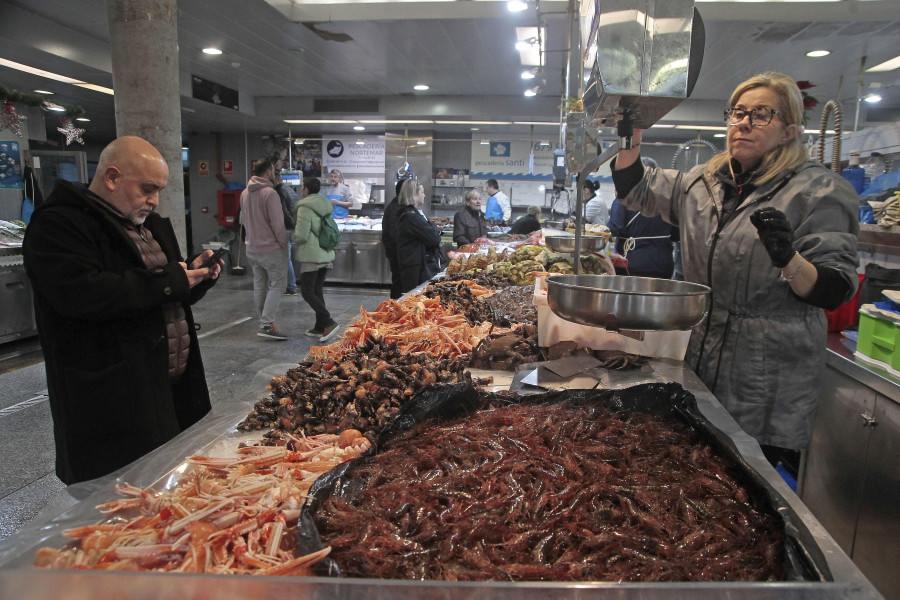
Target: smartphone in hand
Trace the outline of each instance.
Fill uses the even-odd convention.
[[[213,252],[198,268],[209,268],[218,263],[221,257],[227,252],[227,248],[221,247]]]

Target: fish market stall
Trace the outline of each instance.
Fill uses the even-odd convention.
[[[723,434],[751,467],[775,490],[816,547],[808,549],[824,558],[832,581],[783,581],[772,583],[640,583],[470,582],[404,581],[318,577],[285,577],[173,573],[106,572],[70,570],[40,570],[30,566],[35,550],[41,546],[60,546],[65,540],[59,536],[63,528],[93,523],[99,518],[93,506],[113,499],[113,483],[128,481],[131,485],[165,487],[173,475],[185,468],[185,456],[227,452],[235,443],[259,435],[238,430],[236,426],[246,414],[247,406],[262,394],[255,390],[239,401],[215,407],[212,414],[164,446],[115,475],[72,487],[62,493],[30,526],[0,544],[0,585],[9,598],[77,598],[120,597],[124,598],[205,597],[221,598],[288,595],[309,598],[346,598],[387,599],[420,598],[424,594],[436,594],[443,598],[542,598],[561,599],[592,597],[649,598],[780,598],[876,598],[880,597],[763,457],[756,443],[739,429],[735,422],[681,361],[657,358],[630,372],[614,372],[599,368],[592,371],[610,387],[665,381],[678,383],[695,396],[700,412]],[[271,379],[295,366],[278,363],[260,372],[249,389],[262,390]],[[520,370],[511,386],[522,388],[521,379],[534,370],[529,366]]]

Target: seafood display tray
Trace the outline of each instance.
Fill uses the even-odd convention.
[[[216,403],[212,413],[162,447],[113,475],[65,489],[28,526],[0,543],[0,585],[5,597],[21,599],[114,598],[155,599],[173,597],[204,597],[222,599],[256,597],[301,597],[305,599],[413,600],[426,596],[452,600],[477,597],[498,600],[568,600],[591,598],[644,599],[757,599],[788,598],[805,600],[864,599],[881,597],[765,459],[756,443],[742,431],[691,370],[680,361],[654,358],[650,363],[655,379],[677,382],[696,397],[699,410],[728,439],[753,469],[771,485],[808,529],[825,558],[834,581],[827,582],[627,584],[601,582],[573,583],[539,582],[522,583],[502,582],[432,582],[310,577],[304,578],[117,572],[37,570],[30,566],[35,549],[44,546],[62,547],[62,529],[98,522],[97,504],[113,499],[115,483],[126,481],[136,486],[171,485],[173,474],[186,467],[185,457],[195,454],[226,452],[248,435],[234,429],[255,401],[265,394],[265,387],[273,375],[282,374],[295,365],[274,364],[260,371],[247,388],[255,391],[232,401]]]

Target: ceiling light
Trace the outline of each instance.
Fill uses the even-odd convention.
[[[65,108],[56,104],[50,103],[45,103],[44,107],[51,111],[60,112],[65,112]]]
[[[365,129],[365,127],[361,125],[357,125],[353,127],[354,130],[359,131],[364,131]]]
[[[220,55],[223,53],[220,49],[213,47],[202,48],[202,52],[209,55]]]
[[[111,89],[86,83],[76,79],[15,62],[0,58],[0,66],[3,66],[29,73],[57,81],[63,82],[113,95],[114,91]],[[39,92],[42,93],[53,93],[51,92]]]
[[[435,124],[456,125],[510,125],[514,123],[511,121],[464,121],[462,120],[458,121],[438,120],[433,121]]]
[[[489,140],[483,139],[482,139],[480,143],[482,145],[489,145]]]
[[[424,140],[419,140],[415,143],[417,143],[417,145],[426,145],[426,141]]]
[[[291,119],[287,119],[283,121],[290,124],[353,124],[358,122],[354,120],[329,120]]]
[[[883,97],[877,94],[870,94],[863,98],[864,102],[871,103],[877,103],[881,101]]]
[[[537,43],[537,38],[532,37],[522,40],[518,41],[515,45],[515,49],[521,51],[531,49],[529,48]]]
[[[432,124],[435,122],[431,120],[389,120],[384,119],[374,120],[365,120],[361,119],[356,122],[367,124]]]
[[[75,119],[78,121],[85,122],[90,122],[90,119],[85,117],[79,117]]]
[[[534,68],[523,71],[520,78],[528,80],[534,79],[539,71],[539,67],[534,67]]]
[[[49,95],[53,95],[53,92],[51,91],[43,90],[39,89],[35,89],[34,92],[41,94]]]
[[[676,125],[672,124],[654,123],[651,127],[654,128],[674,128],[675,126]]]
[[[716,133],[712,135],[715,138],[722,138],[726,137],[727,134],[723,133]]]
[[[418,85],[414,85],[414,89],[420,91],[425,91],[430,89],[430,86],[429,86],[425,84],[416,84]]]
[[[541,91],[541,87],[539,86],[535,86],[535,87],[528,89],[524,91],[524,95],[527,97],[532,97],[537,95]]]
[[[355,141],[356,145],[364,145],[365,143],[366,142],[362,139],[360,138]]]
[[[543,140],[541,142],[540,140],[539,146],[549,146],[551,145],[549,141]]]
[[[510,12],[522,12],[528,8],[527,2],[520,0],[509,0],[507,3],[507,7]]]
[[[559,127],[561,123],[557,122],[549,122],[527,121],[514,121],[513,124],[516,125],[525,125],[544,126],[548,126]]]
[[[481,129],[477,127],[472,127],[471,126],[470,131],[478,131]]]
[[[874,66],[870,68],[866,69],[866,72],[883,72],[890,71],[895,69],[900,68],[900,55],[889,60]]]
[[[715,126],[693,125],[676,125],[675,128],[678,129],[699,130],[710,131],[727,131],[727,126]]]
[[[822,57],[826,56],[830,54],[830,51],[826,50],[814,50],[809,52],[808,53],[807,51],[806,56],[815,58],[818,57]]]

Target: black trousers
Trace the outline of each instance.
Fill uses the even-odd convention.
[[[322,331],[327,327],[335,323],[331,317],[329,312],[325,304],[323,288],[327,269],[323,267],[316,271],[306,272],[299,275],[300,292],[304,300],[313,310],[316,316],[316,320],[313,329],[317,331]]]
[[[391,273],[390,299],[397,299],[401,297],[403,293],[400,277],[400,270],[399,261],[396,257],[392,258],[389,257],[389,261]]]

